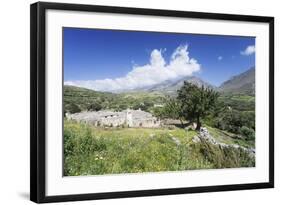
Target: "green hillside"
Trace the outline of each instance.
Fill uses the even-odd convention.
[[[163,104],[165,101],[165,97],[163,94],[155,92],[150,93],[142,92],[120,93],[120,94],[105,92],[99,92],[84,88],[77,87],[73,86],[69,86],[65,85],[64,88],[64,112],[74,113],[82,111],[91,110],[97,111],[98,110],[104,110],[108,109],[118,111],[123,110],[128,108],[135,109],[141,109],[147,111],[157,104]]]
[[[219,100],[225,104],[225,105],[230,107],[233,109],[241,111],[255,111],[255,96],[243,94],[241,94],[235,93],[237,94],[229,93],[223,93],[219,98]]]

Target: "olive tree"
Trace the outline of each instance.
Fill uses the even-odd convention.
[[[199,87],[195,85],[188,82],[184,82],[184,85],[178,90],[178,94],[177,99],[180,103],[181,107],[181,115],[187,120],[191,122],[195,122],[197,123],[196,130],[199,130],[201,126],[201,119],[207,116],[214,109],[218,99],[219,95],[219,93],[208,87],[204,87],[204,86]]]

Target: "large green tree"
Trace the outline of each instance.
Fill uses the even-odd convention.
[[[179,101],[176,99],[172,98],[168,98],[162,111],[162,117],[167,118],[175,119],[179,119],[181,123],[182,127],[183,125],[183,117],[181,109],[181,105]]]
[[[216,104],[218,100],[219,94],[219,93],[210,88],[206,87],[203,86],[199,87],[193,84],[184,81],[184,85],[178,90],[178,95],[177,99],[179,100],[181,107],[181,113],[185,119],[191,122],[195,122],[198,124],[197,125],[196,129],[199,130],[201,126],[201,119],[205,117],[210,114],[215,107]]]

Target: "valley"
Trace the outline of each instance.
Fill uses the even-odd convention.
[[[197,77],[188,77],[174,81],[168,81],[149,87],[115,93],[96,91],[84,88],[66,85],[64,87],[64,153],[65,163],[64,174],[68,176],[129,173],[163,171],[174,171],[198,169],[219,168],[250,167],[256,166],[254,154],[255,146],[255,96],[254,67],[247,71],[231,78],[218,87],[213,86]],[[188,118],[182,106],[186,101],[180,101],[179,95],[184,86],[192,86],[200,92],[208,94],[210,92],[217,96],[216,101],[201,118],[200,122],[201,128],[195,127],[197,123]],[[95,116],[99,113],[108,113],[112,116],[122,115],[130,110],[134,113],[141,112],[153,116],[154,121],[159,120],[159,127],[144,127],[143,122],[130,127],[126,118],[120,123],[105,123],[97,121],[93,122],[88,116]],[[202,133],[205,129],[209,133],[206,139]],[[203,109],[208,103],[204,101],[197,102],[202,103]],[[83,117],[77,120],[75,115]],[[213,143],[208,139],[215,139]]]

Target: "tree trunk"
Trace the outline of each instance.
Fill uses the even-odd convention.
[[[197,119],[197,123],[196,130],[198,130],[199,131],[201,127],[200,116],[198,114]]]
[[[182,119],[180,117],[181,127],[184,128],[184,124]]]

